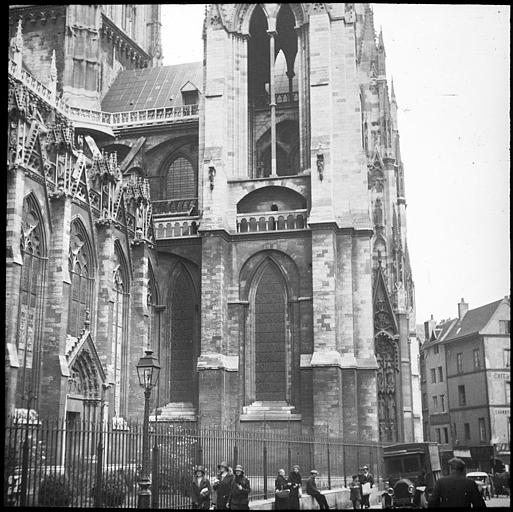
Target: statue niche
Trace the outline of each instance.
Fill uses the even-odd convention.
[[[396,385],[397,375],[399,371],[398,366],[398,355],[396,342],[389,336],[385,333],[381,332],[376,339],[376,356],[378,365],[377,374],[378,408],[379,432],[380,440],[385,441],[398,441],[398,435],[397,428],[398,420],[397,416]]]

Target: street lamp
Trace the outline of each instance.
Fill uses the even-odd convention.
[[[159,377],[160,367],[157,359],[153,354],[152,349],[147,349],[144,356],[140,358],[139,362],[136,366],[140,386],[144,389],[145,404],[143,426],[143,458],[141,475],[139,483],[140,489],[138,497],[138,508],[150,508],[151,493],[150,489],[149,470],[149,414],[151,389],[156,386]]]

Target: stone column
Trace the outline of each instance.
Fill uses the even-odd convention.
[[[324,436],[328,424],[334,434],[340,434],[342,425],[342,399],[341,390],[342,386],[341,371],[342,360],[337,348],[337,315],[336,292],[336,270],[337,258],[335,226],[331,225],[312,225],[312,272],[314,352],[311,360],[313,384],[314,432]]]
[[[271,176],[274,177],[277,175],[276,158],[276,106],[275,83],[275,78],[274,74],[275,70],[275,43],[276,31],[267,31],[270,38],[270,92],[269,90],[270,98],[271,128]]]
[[[197,368],[199,372],[199,395],[198,399],[200,422],[203,417],[208,422],[221,426],[228,422],[235,411],[225,405],[228,400],[227,393],[233,393],[239,386],[228,387],[229,372],[238,372],[238,356],[228,356],[228,289],[230,281],[231,253],[230,243],[221,232],[209,232],[204,233],[202,252],[202,271],[201,324],[202,328],[201,337],[201,352],[198,359]]]
[[[51,200],[50,206],[52,211],[52,234],[48,246],[47,282],[45,297],[45,318],[42,339],[42,364],[41,371],[39,405],[40,414],[46,416],[64,416],[67,387],[66,339],[68,319],[70,278],[68,270],[68,260],[70,240],[71,206],[71,198],[65,194]]]
[[[373,231],[367,230],[360,230],[353,238],[353,323],[355,342],[355,352],[357,363],[358,426],[360,440],[378,440],[378,412],[376,378],[377,365],[374,348],[373,312],[371,274],[371,252],[370,239]]]
[[[6,416],[14,413],[17,377],[19,365],[16,344],[16,335],[18,328],[19,291],[23,260],[20,251],[20,242],[24,192],[24,172],[16,166],[7,174],[6,221],[6,280],[5,309],[6,319],[10,319],[5,324],[6,355],[5,360],[5,412]]]
[[[150,312],[147,302],[147,295],[149,276],[148,262],[150,249],[147,242],[141,241],[136,244],[134,240],[132,248],[133,279],[131,283],[130,296],[130,305],[132,312],[130,320],[130,334],[127,338],[129,342],[128,353],[128,367],[126,371],[128,386],[127,417],[135,417],[142,418],[144,409],[143,391],[139,384],[136,367],[140,357],[144,355],[145,350],[150,346],[149,334]],[[155,402],[157,390],[153,390],[150,403]],[[150,347],[157,355],[158,347]]]

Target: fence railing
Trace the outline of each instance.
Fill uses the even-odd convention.
[[[101,428],[100,423],[43,420],[27,424],[8,419],[6,426],[4,461],[4,506],[136,507],[142,456],[142,423],[108,422]],[[280,467],[288,472],[293,464],[299,464],[305,480],[313,467],[320,472],[319,488],[345,487],[360,465],[366,463],[378,480],[381,473],[382,448],[378,443],[352,444],[331,436],[307,436],[282,434],[265,430],[225,430],[218,428],[198,428],[196,423],[150,423],[152,508],[190,508],[189,488],[195,465],[204,465],[210,480],[215,476],[219,462],[225,460],[231,465],[242,464],[251,486],[250,500],[274,497],[274,481]]]

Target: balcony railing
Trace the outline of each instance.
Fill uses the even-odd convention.
[[[198,216],[193,217],[159,220],[154,220],[155,238],[158,240],[174,238],[178,238],[189,237],[198,235],[198,229],[200,224]]]
[[[307,209],[303,210],[282,211],[260,212],[241,214],[237,214],[237,233],[246,233],[283,230],[297,230],[307,228]]]
[[[140,126],[151,124],[163,124],[181,120],[194,119],[198,118],[199,108],[198,104],[119,112],[112,113],[69,106],[64,100],[56,98],[50,89],[24,70],[19,71],[17,62],[9,58],[8,67],[8,72],[12,75],[21,77],[21,82],[63,114],[74,120],[118,128]]]
[[[198,198],[182,198],[184,199],[164,200],[152,201],[152,210],[153,216],[168,215],[182,215],[180,216],[191,215],[195,210],[197,213],[198,203]]]
[[[37,94],[47,101],[51,103],[52,99],[52,95],[51,91],[47,87],[37,80],[24,70],[22,68],[21,73],[22,82],[31,89]]]

